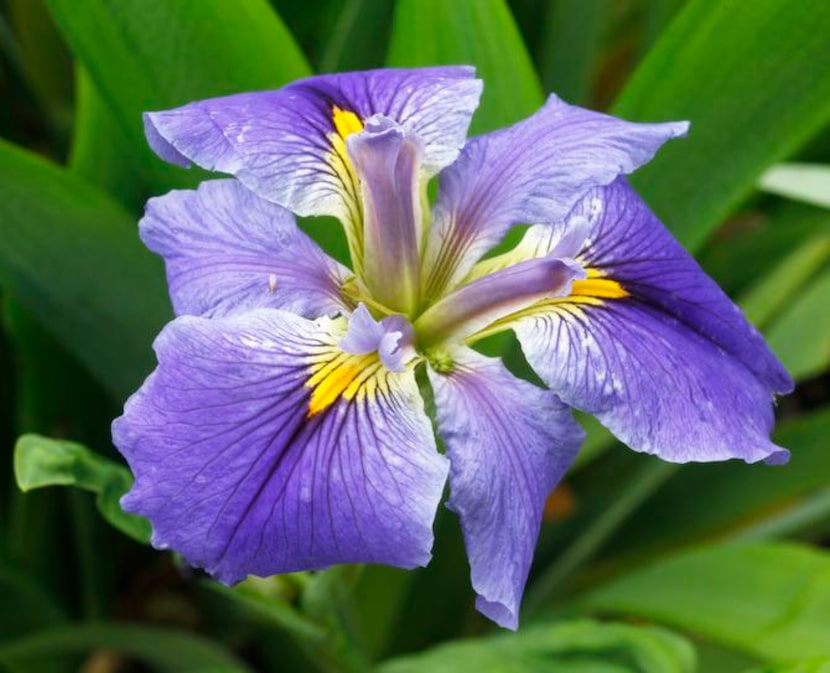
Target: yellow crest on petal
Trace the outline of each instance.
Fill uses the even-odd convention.
[[[356,355],[333,349],[326,356],[322,356],[312,366],[311,375],[305,385],[312,390],[306,418],[311,418],[327,409],[340,399],[352,400],[360,392],[373,395],[377,385],[376,375],[382,367],[378,354]]]
[[[335,128],[339,136],[344,140],[350,135],[362,131],[364,127],[362,122],[358,116],[352,111],[344,110],[337,106],[333,106],[332,111],[332,120]]]

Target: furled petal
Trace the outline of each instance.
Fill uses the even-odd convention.
[[[358,196],[345,153],[345,138],[362,129],[365,120],[378,113],[390,118],[423,142],[425,170],[432,175],[454,160],[465,139],[471,116],[477,106],[482,86],[471,67],[456,66],[402,70],[392,69],[318,76],[300,80],[277,91],[241,94],[196,102],[172,110],[147,113],[144,122],[149,143],[161,157],[181,164],[184,158],[203,167],[236,175],[245,185],[262,196],[302,215],[332,215],[345,221],[354,215]]]
[[[315,317],[347,309],[339,291],[349,274],[348,270],[328,256],[298,228],[290,212],[251,193],[235,179],[204,181],[197,190],[173,191],[164,196],[151,199],[140,225],[140,236],[147,246],[165,259],[169,289],[176,315],[184,314],[216,317],[262,307],[280,308],[308,317]]]
[[[374,299],[392,310],[411,313],[418,303],[420,290],[420,254],[423,236],[423,207],[425,185],[421,169],[423,152],[419,139],[388,118],[377,115],[366,121],[364,131],[352,134],[347,140],[347,151],[355,172],[359,179],[363,208],[363,250],[359,266],[361,278]]]
[[[768,440],[773,423],[773,394],[790,391],[793,382],[759,335],[730,300],[681,247],[622,178],[609,187],[592,191],[571,216],[590,220],[593,226],[578,258],[588,267],[589,279],[573,283],[572,297],[536,306],[533,313],[513,325],[530,364],[542,378],[565,402],[593,413],[630,447],[677,462],[741,458],[749,462],[765,459],[778,463],[788,454]]]
[[[428,371],[435,395],[438,431],[446,445],[451,464],[450,474],[451,496],[448,506],[459,514],[471,569],[473,587],[478,594],[477,609],[502,626],[513,629],[517,627],[520,602],[532,560],[546,498],[573,461],[585,435],[568,410],[554,394],[512,376],[497,359],[487,358],[464,347],[452,353],[452,370],[444,373]]]
[[[528,260],[475,280],[447,295],[427,309],[415,322],[415,327],[421,346],[430,346],[447,341],[462,341],[502,318],[544,300],[569,295],[575,279],[586,277],[584,270],[573,260],[552,258]]]
[[[545,106],[531,117],[509,128],[471,139],[455,163],[442,174],[425,261],[426,297],[435,298],[461,280],[480,257],[499,242],[510,227],[516,223],[555,222],[565,217],[575,204],[590,188],[609,184],[620,174],[629,173],[650,160],[664,142],[687,132],[688,123],[636,124],[567,104],[552,95]]]
[[[127,510],[149,517],[154,528],[153,545],[178,551],[189,561],[229,584],[252,574],[263,576],[348,562],[373,562],[409,567],[425,564],[430,557],[431,526],[447,475],[446,459],[436,452],[432,431],[411,369],[399,374],[386,371],[375,354],[356,356],[341,352],[335,345],[344,331],[328,320],[312,322],[283,311],[264,309],[214,320],[185,316],[167,326],[155,344],[160,364],[114,422],[113,437],[137,478],[123,504]]]

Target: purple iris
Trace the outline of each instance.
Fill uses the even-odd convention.
[[[159,364],[113,425],[114,440],[137,477],[123,507],[151,519],[155,547],[172,549],[227,584],[245,578],[359,562],[415,567],[430,561],[433,519],[449,476],[449,507],[460,516],[479,610],[504,627],[515,628],[546,498],[575,458],[583,436],[568,407],[590,411],[631,448],[674,462],[722,460],[785,462],[789,453],[770,442],[774,395],[792,390],[791,379],[740,311],[671,236],[622,177],[648,161],[666,140],[686,134],[687,123],[636,124],[568,105],[554,96],[531,117],[507,129],[465,140],[483,86],[469,66],[413,70],[384,70],[313,77],[272,92],[241,94],[145,115],[148,140],[162,158],[234,175],[204,183],[196,191],[175,191],[150,201],[140,229],[145,244],[164,257],[176,315],[154,343]],[[350,245],[351,269],[333,260],[297,227],[293,215],[333,215],[342,222]],[[471,348],[479,339],[511,329],[546,389],[517,378],[499,361]],[[434,395],[437,432],[447,450],[440,454],[414,372],[424,366]],[[514,250],[484,257],[517,224],[530,225]],[[430,207],[426,184],[440,172],[438,196]]]

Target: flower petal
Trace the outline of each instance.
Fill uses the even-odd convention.
[[[137,477],[132,491],[122,500],[126,510],[148,516],[154,528],[153,545],[173,549],[228,584],[252,574],[263,576],[348,562],[378,562],[407,568],[428,562],[432,540],[431,525],[446,479],[447,461],[438,453],[412,370],[396,375],[380,366],[376,355],[350,356],[334,346],[344,331],[328,320],[312,322],[282,311],[264,309],[217,320],[182,316],[166,327],[155,344],[160,365],[126,405],[124,415],[113,423],[113,438]]]
[[[290,212],[256,196],[234,179],[205,181],[196,190],[175,191],[149,201],[146,213],[140,224],[140,234],[146,245],[165,259],[171,297],[176,315],[188,314],[215,317],[263,307],[281,308],[307,317],[317,317],[346,309],[339,290],[350,273],[347,269],[329,257],[298,228]]]
[[[455,164],[442,173],[439,196],[434,209],[433,222],[424,268],[430,274],[426,281],[426,297],[435,298],[459,282],[481,256],[498,243],[513,224],[550,223],[563,219],[589,188],[610,184],[619,174],[629,173],[649,161],[666,140],[686,134],[688,123],[637,124],[567,104],[552,95],[545,106],[529,118],[509,128],[470,139]]]
[[[609,187],[593,191],[580,203],[572,217],[591,219],[594,225],[578,257],[589,268],[589,279],[575,282],[572,297],[539,305],[512,324],[528,360],[537,373],[565,402],[594,414],[630,447],[676,462],[739,458],[752,462],[764,459],[776,463],[786,459],[787,452],[770,443],[773,394],[789,391],[793,382],[759,335],[730,300],[681,247],[622,178]]]
[[[481,82],[474,79],[474,68],[461,66],[414,69],[392,69],[318,76],[300,80],[276,91],[243,94],[195,102],[176,109],[145,114],[145,127],[149,143],[160,157],[179,163],[185,158],[205,168],[233,174],[256,193],[301,215],[332,215],[346,222],[359,204],[345,152],[345,138],[363,128],[364,121],[376,114],[384,114],[423,142],[425,170],[433,174],[454,160],[465,140],[467,129],[481,92]]]
[[[479,611],[506,628],[517,629],[519,608],[540,528],[545,501],[575,457],[585,435],[566,408],[554,394],[512,376],[497,359],[485,357],[467,348],[460,348],[452,354],[454,364],[451,371],[443,374],[430,370],[429,375],[435,394],[438,431],[446,445],[451,465],[450,474],[451,495],[448,506],[460,516]]]
[[[363,209],[363,254],[360,264],[355,264],[358,274],[375,300],[395,311],[411,313],[417,304],[420,290],[420,252],[422,248],[424,218],[422,204],[425,199],[422,171],[422,151],[420,141],[390,119],[378,115],[367,120],[364,131],[353,134],[347,139],[347,151],[355,172],[360,181]]]

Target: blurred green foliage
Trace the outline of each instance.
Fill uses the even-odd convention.
[[[364,671],[378,663],[382,673],[559,671],[568,673],[817,673],[830,670],[830,503],[830,264],[830,71],[827,67],[830,3],[807,0],[315,0],[3,0],[0,4],[0,241],[0,503],[0,670],[18,672],[114,672]],[[474,612],[457,522],[439,514],[434,563],[420,571],[347,567],[246,582],[231,590],[191,574],[174,556],[149,549],[146,522],[122,513],[116,501],[131,479],[109,443],[109,421],[152,366],[151,340],[170,314],[161,262],[140,245],[135,226],[146,198],[204,177],[167,166],[148,150],[141,130],[141,112],[237,91],[273,88],[313,72],[443,63],[474,63],[487,86],[473,132],[485,132],[529,115],[552,89],[568,100],[640,121],[691,119],[690,139],[672,144],[634,181],[664,221],[747,311],[800,383],[795,394],[781,401],[776,440],[794,451],[787,468],[727,464],[672,467],[624,450],[594,424],[585,451],[558,491],[540,540],[523,628],[516,634],[498,634]],[[329,250],[342,253],[343,237],[327,223],[307,222],[307,229]]]

